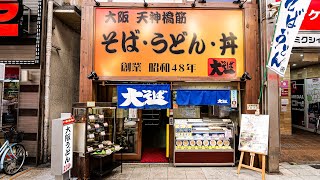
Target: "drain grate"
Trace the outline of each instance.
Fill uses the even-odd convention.
[[[309,165],[312,167],[316,169],[320,169],[320,165]]]

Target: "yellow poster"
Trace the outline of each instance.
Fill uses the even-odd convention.
[[[203,10],[181,9],[123,9],[95,8],[94,54],[94,69],[100,77],[134,77],[138,76],[177,77],[210,77],[214,79],[224,78],[225,79],[235,79],[243,74],[244,70],[244,41],[243,14],[242,10]]]

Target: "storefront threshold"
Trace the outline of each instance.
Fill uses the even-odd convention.
[[[124,165],[123,166],[127,167],[136,168],[148,168],[152,167],[159,168],[164,168],[173,167],[173,163],[147,163],[131,162],[126,162],[122,164]]]
[[[174,163],[148,163],[134,162],[124,162],[123,165],[169,165]]]

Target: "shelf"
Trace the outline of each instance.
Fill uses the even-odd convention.
[[[3,80],[3,82],[8,83],[8,82],[11,83],[11,82],[14,83],[18,83],[20,81],[18,80],[10,80],[6,79],[8,80]]]
[[[143,120],[150,121],[161,121],[158,119],[144,119],[143,117]]]
[[[191,150],[186,149],[188,150],[176,150],[173,152],[234,152],[234,149],[197,149],[199,150],[195,149],[189,149]]]
[[[235,163],[231,162],[229,163],[173,163],[174,166],[235,166]]]
[[[158,125],[160,124],[144,124],[147,126],[153,126]]]
[[[224,131],[211,131],[213,130],[204,131],[202,130],[198,132],[195,130],[191,131],[193,132],[187,132],[190,133],[196,134],[194,133],[201,134],[208,134],[206,133],[210,134],[214,134],[221,133],[219,134],[224,133],[226,132]],[[186,132],[181,132],[184,133]]]
[[[193,126],[204,126],[215,125],[219,124],[217,125],[228,125],[228,123],[220,122],[222,123],[218,122],[220,123],[209,122],[211,123],[207,123],[203,122],[205,123],[193,122],[195,123],[191,122],[187,122],[187,124],[189,124]]]
[[[188,138],[182,138],[176,137],[176,140],[210,140],[208,141],[212,140],[216,140],[227,139],[232,139],[232,137],[228,138],[223,137],[219,138],[212,138],[214,139],[210,138],[211,139],[207,138],[190,138],[192,137]]]

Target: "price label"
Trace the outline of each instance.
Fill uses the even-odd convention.
[[[87,103],[87,107],[95,107],[95,101],[88,101]]]
[[[93,148],[91,147],[89,147],[87,148],[88,152],[92,152],[93,150]]]
[[[226,139],[231,138],[232,138],[232,131],[228,129],[225,131],[225,138],[228,138]]]
[[[103,144],[99,144],[98,146],[100,149],[104,147]]]

